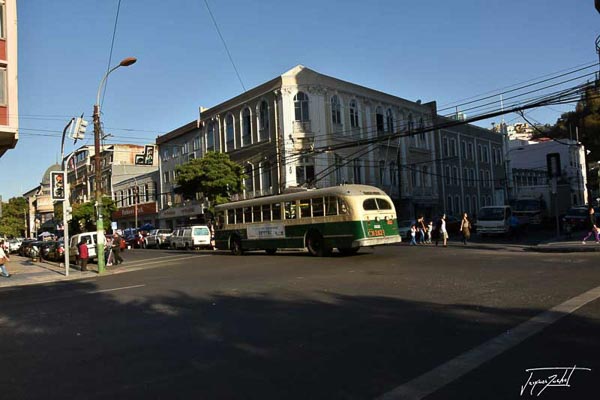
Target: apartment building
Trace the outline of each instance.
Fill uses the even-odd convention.
[[[18,102],[17,35],[17,17],[16,0],[0,0],[0,158],[7,150],[15,148],[18,141],[18,120]]]

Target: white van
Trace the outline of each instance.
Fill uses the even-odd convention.
[[[174,249],[200,249],[198,248],[212,249],[211,242],[211,235],[210,228],[205,225],[195,225],[191,226],[176,228],[170,238],[170,246]]]
[[[97,258],[96,250],[96,246],[98,241],[96,232],[87,232],[74,235],[70,237],[69,246],[69,257],[71,262],[76,260],[79,254],[78,245],[84,237],[87,239],[87,244],[89,256],[88,260],[92,260]]]
[[[501,235],[508,234],[510,230],[510,219],[512,215],[512,210],[510,206],[487,206],[480,209],[477,215],[477,222],[476,226],[478,235],[482,235],[497,234]]]

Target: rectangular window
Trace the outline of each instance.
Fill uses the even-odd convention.
[[[451,183],[451,171],[449,166],[446,166],[445,171],[445,180],[447,185],[450,185]]]
[[[324,216],[324,205],[322,196],[317,198],[313,198],[312,201],[312,213],[313,217],[320,217]]]
[[[325,198],[325,203],[326,215],[329,216],[337,215],[338,211],[337,210],[338,203],[337,202],[337,198],[333,196],[329,196]]]
[[[451,139],[451,149],[452,155],[453,157],[457,156],[457,150],[456,141],[453,139]]]
[[[7,72],[6,67],[0,67],[0,105],[7,105]]]
[[[271,211],[271,206],[270,204],[266,204],[262,206],[262,220],[265,221],[270,221],[272,220]]]
[[[473,145],[472,143],[468,143],[468,157],[466,158],[473,160]]]
[[[244,207],[243,209],[244,219],[244,223],[251,223],[252,221],[252,208],[250,207]]]
[[[466,158],[467,154],[466,146],[466,142],[464,141],[462,141],[461,144],[461,156],[464,160]]]
[[[448,155],[449,157],[449,150],[448,139],[446,138],[444,138],[443,143],[443,155],[447,157]]]
[[[261,214],[261,206],[254,206],[253,209],[253,222],[260,222],[262,221]]]
[[[243,223],[243,209],[241,208],[236,208],[235,211],[235,223],[239,224]]]
[[[167,172],[163,172],[163,180],[165,183],[169,183],[170,182],[169,179],[169,171],[165,171]]]
[[[299,201],[299,210],[300,218],[310,218],[311,216],[311,208],[310,199],[304,199]]]
[[[272,204],[271,209],[272,207],[272,218],[274,221],[277,220],[281,220],[281,203],[274,203],[276,204]]]
[[[285,219],[288,220],[292,219],[296,219],[297,214],[296,209],[296,203],[294,202],[285,202],[284,205],[285,215]]]
[[[228,209],[227,212],[227,217],[226,224],[235,224],[235,209]]]
[[[6,38],[5,25],[5,2],[1,0],[0,5],[0,38]]]

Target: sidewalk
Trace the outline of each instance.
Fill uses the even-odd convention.
[[[98,276],[96,271],[81,272],[80,270],[71,267],[69,271],[69,277],[65,276],[65,268],[57,263],[51,262],[34,262],[29,258],[19,256],[12,253],[10,257],[10,261],[6,266],[8,271],[12,276],[8,278],[0,277],[0,288],[63,281],[85,278],[92,278]],[[97,266],[91,265],[92,269]]]
[[[562,240],[558,239],[558,240],[541,243],[537,245],[528,247],[530,251],[553,253],[562,253],[585,252],[600,252],[600,244],[598,244],[593,240],[588,241],[584,245],[581,240],[577,241],[571,240]]]

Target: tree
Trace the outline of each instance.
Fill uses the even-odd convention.
[[[229,156],[225,153],[211,152],[207,152],[203,158],[198,159],[194,159],[185,164],[181,165],[176,168],[177,182],[180,191],[186,199],[193,199],[197,193],[201,193],[210,203],[211,210],[216,205],[229,201],[231,194],[242,193],[242,182],[245,177],[242,166],[230,160]]]
[[[69,225],[70,230],[70,234],[74,234],[82,232],[96,231],[96,212],[95,201],[89,201],[89,202],[78,204],[73,204],[72,209],[72,219]],[[102,197],[103,209],[103,218],[104,228],[110,226],[110,222],[112,219],[112,213],[117,209],[112,199],[108,197]]]
[[[0,219],[0,236],[21,237],[25,237],[26,225],[26,217],[28,209],[27,199],[21,197],[15,197],[6,202],[2,202],[2,216]]]

